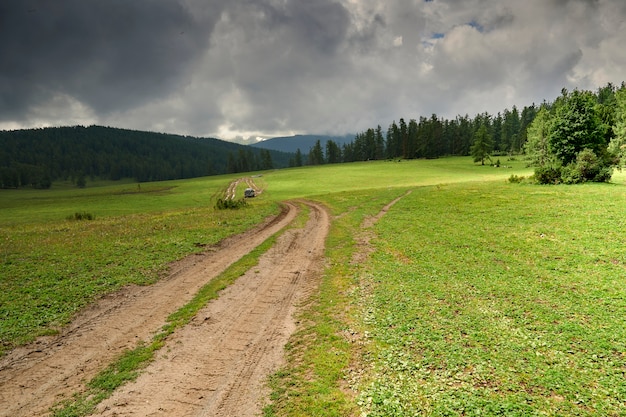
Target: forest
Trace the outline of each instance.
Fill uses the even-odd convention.
[[[290,155],[286,153],[258,149],[210,138],[201,138],[96,126],[76,126],[8,131],[0,131],[0,188],[30,187],[48,189],[55,180],[70,180],[79,186],[84,186],[87,180],[95,178],[113,180],[132,178],[139,182],[189,178],[235,172],[287,167]]]
[[[354,141],[340,146],[329,140],[323,149],[319,141],[310,149],[307,158],[297,154],[291,165],[308,164],[313,165],[329,163],[390,159],[435,158],[456,155],[473,155],[475,162],[483,163],[492,156],[525,154],[529,159],[529,164],[537,167],[536,174],[540,182],[581,182],[585,180],[605,181],[610,179],[610,168],[620,165],[626,151],[626,87],[624,83],[618,88],[610,83],[594,92],[575,90],[571,92],[563,89],[560,96],[552,102],[526,106],[520,111],[516,106],[493,115],[486,113],[478,114],[472,118],[466,115],[451,120],[440,118],[435,114],[428,118],[410,119],[408,123],[402,118],[391,123],[386,131],[379,125],[356,135]],[[594,166],[591,172],[579,172],[587,170],[590,163]]]
[[[569,183],[610,180],[613,168],[621,166],[626,157],[626,86],[623,82],[619,88],[610,83],[596,91],[563,90],[554,101],[526,106],[519,110],[516,106],[493,115],[486,112],[471,117],[467,115],[451,119],[440,118],[435,114],[417,119],[393,121],[385,131],[380,125],[357,134],[353,141],[340,145],[329,139],[323,148],[319,139],[306,155],[298,149],[294,154],[240,145],[220,140],[95,126],[82,126],[4,131],[0,131],[0,188],[49,188],[54,180],[70,180],[78,186],[84,186],[87,178],[117,180],[130,177],[140,182],[189,178],[202,176],[308,165],[343,163],[366,160],[433,158],[471,155],[476,162],[497,164],[500,156],[524,155],[535,168],[535,177],[539,183]]]

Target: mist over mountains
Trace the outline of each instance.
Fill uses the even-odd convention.
[[[282,137],[277,137],[258,142],[250,145],[253,147],[289,153],[295,153],[299,149],[302,154],[308,154],[310,149],[314,146],[318,139],[323,149],[326,143],[331,140],[341,147],[344,144],[352,142],[355,138],[354,133],[341,136],[319,135],[298,135]]]

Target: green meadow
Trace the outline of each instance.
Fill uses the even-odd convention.
[[[331,211],[333,222],[326,249],[327,265],[319,290],[300,317],[301,327],[287,346],[287,365],[271,377],[272,402],[264,411],[266,416],[445,416],[546,415],[613,416],[626,415],[626,282],[626,210],[626,174],[616,171],[611,184],[544,186],[506,181],[511,175],[528,176],[531,172],[522,161],[504,161],[500,168],[472,164],[470,157],[396,162],[383,161],[266,171],[254,181],[265,191],[240,210],[215,210],[214,205],[235,175],[156,183],[96,184],[80,190],[61,186],[46,190],[1,190],[0,195],[0,338],[4,351],[40,335],[54,333],[87,303],[126,284],[150,285],[167,271],[167,263],[216,243],[227,236],[250,228],[279,210],[281,200],[305,198],[323,202]],[[397,197],[398,201],[371,229],[360,226]],[[70,220],[78,212],[93,214],[94,220]]]

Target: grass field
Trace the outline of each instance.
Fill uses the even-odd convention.
[[[149,284],[165,271],[167,263],[250,227],[278,210],[278,201],[305,197],[324,202],[335,216],[327,247],[328,267],[315,302],[302,316],[303,326],[288,345],[288,365],[272,378],[273,404],[265,410],[266,415],[320,416],[343,415],[397,416],[428,415],[624,415],[626,411],[626,332],[624,328],[626,259],[625,246],[626,175],[616,172],[614,183],[573,186],[541,186],[507,183],[509,175],[529,175],[522,161],[501,161],[512,168],[480,167],[467,158],[448,158],[440,160],[360,163],[272,171],[255,180],[267,189],[244,210],[216,211],[212,204],[235,176],[225,176],[162,183],[105,185],[83,189],[0,191],[0,254],[0,338],[4,350],[55,330],[67,322],[76,311],[100,295],[130,283]],[[387,203],[402,197],[371,231],[360,228],[363,220],[378,213]],[[353,263],[362,237],[371,233],[372,254]],[[66,220],[76,212],[93,213],[95,221]]]
[[[214,210],[214,203],[234,177],[223,176],[203,179],[145,184],[120,184],[81,189],[39,190],[1,190],[0,206],[3,215],[0,221],[0,352],[41,335],[52,334],[69,321],[74,313],[96,298],[128,284],[146,285],[154,282],[166,271],[168,263],[218,242],[225,237],[253,227],[267,216],[278,212],[278,205],[270,200],[257,200],[242,211]],[[76,211],[95,215],[95,220],[68,220]]]
[[[626,194],[623,187],[592,185],[548,188],[494,184],[480,184],[420,189],[398,202],[392,214],[377,225],[376,251],[360,275],[359,300],[364,301],[358,315],[362,331],[368,333],[371,347],[361,360],[372,365],[372,372],[360,382],[360,400],[369,415],[622,415],[626,410],[626,329],[623,316],[626,309],[626,243],[624,213]]]
[[[626,305],[626,278],[625,225],[626,190],[623,173],[616,173],[613,184],[550,187],[508,183],[497,178],[482,177],[480,181],[447,183],[434,174],[429,185],[406,177],[383,188],[318,195],[337,215],[328,244],[329,267],[316,305],[303,319],[311,324],[300,332],[289,347],[290,366],[273,377],[274,404],[266,409],[266,416],[351,415],[383,416],[558,415],[617,416],[626,414],[626,334],[623,317]],[[374,226],[373,253],[365,263],[351,263],[363,220],[397,197],[402,199]]]

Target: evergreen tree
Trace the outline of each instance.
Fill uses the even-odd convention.
[[[402,155],[401,150],[402,146],[400,130],[394,120],[387,131],[387,157],[391,159],[401,157]]]
[[[429,121],[430,128],[429,131],[429,136],[426,143],[426,147],[425,154],[426,158],[436,158],[444,154],[446,152],[442,146],[443,138],[443,123],[438,119],[437,115],[433,113]]]
[[[238,172],[237,164],[234,156],[232,152],[231,151],[228,155],[227,166],[227,173],[234,173]]]
[[[375,146],[374,159],[379,160],[384,159],[385,155],[385,141],[383,136],[382,129],[380,125],[378,125],[375,131]]]
[[[400,137],[399,142],[400,144],[399,155],[406,159],[410,157],[408,153],[409,152],[408,139],[408,127],[406,123],[403,118],[400,118],[400,123],[399,130]]]
[[[503,120],[502,116],[499,111],[493,119],[492,125],[492,129],[491,133],[493,138],[494,144],[494,151],[504,151],[502,143],[502,128]]]
[[[326,159],[327,163],[332,164],[341,162],[341,151],[338,145],[332,140],[328,140],[326,143]]]
[[[263,170],[267,170],[272,169],[274,168],[272,159],[271,154],[268,149],[261,149],[260,151],[261,163],[261,167],[259,167]]]
[[[419,123],[414,119],[410,119],[408,127],[408,153],[411,158],[421,158],[425,156],[426,143],[425,132],[422,125],[424,119],[422,116]]]
[[[520,127],[519,113],[515,105],[511,110],[506,109],[504,110],[501,134],[501,138],[502,150],[506,152],[516,152],[520,150],[520,144],[518,138]]]
[[[458,116],[457,121],[458,127],[456,131],[456,136],[453,148],[454,149],[453,154],[456,155],[468,155],[470,152],[470,148],[472,141],[473,135],[471,123],[468,115],[463,116]]]
[[[345,162],[353,162],[357,159],[355,159],[354,148],[354,142],[350,143],[344,143],[342,146],[342,161]]]
[[[522,111],[520,121],[520,132],[518,133],[519,141],[519,146],[518,150],[523,150],[528,137],[527,131],[530,125],[536,117],[538,111],[534,103],[530,106],[525,106]]]
[[[310,149],[309,156],[309,165],[319,165],[324,164],[324,159],[323,152],[320,140],[317,140],[313,147]]]
[[[482,166],[484,164],[484,160],[488,158],[493,149],[493,141],[489,133],[486,125],[482,124],[478,129],[474,135],[474,142],[470,150],[471,155],[474,159],[474,163],[480,161]]]
[[[301,167],[303,164],[302,154],[300,148],[297,148],[295,155],[295,166],[297,167]]]

